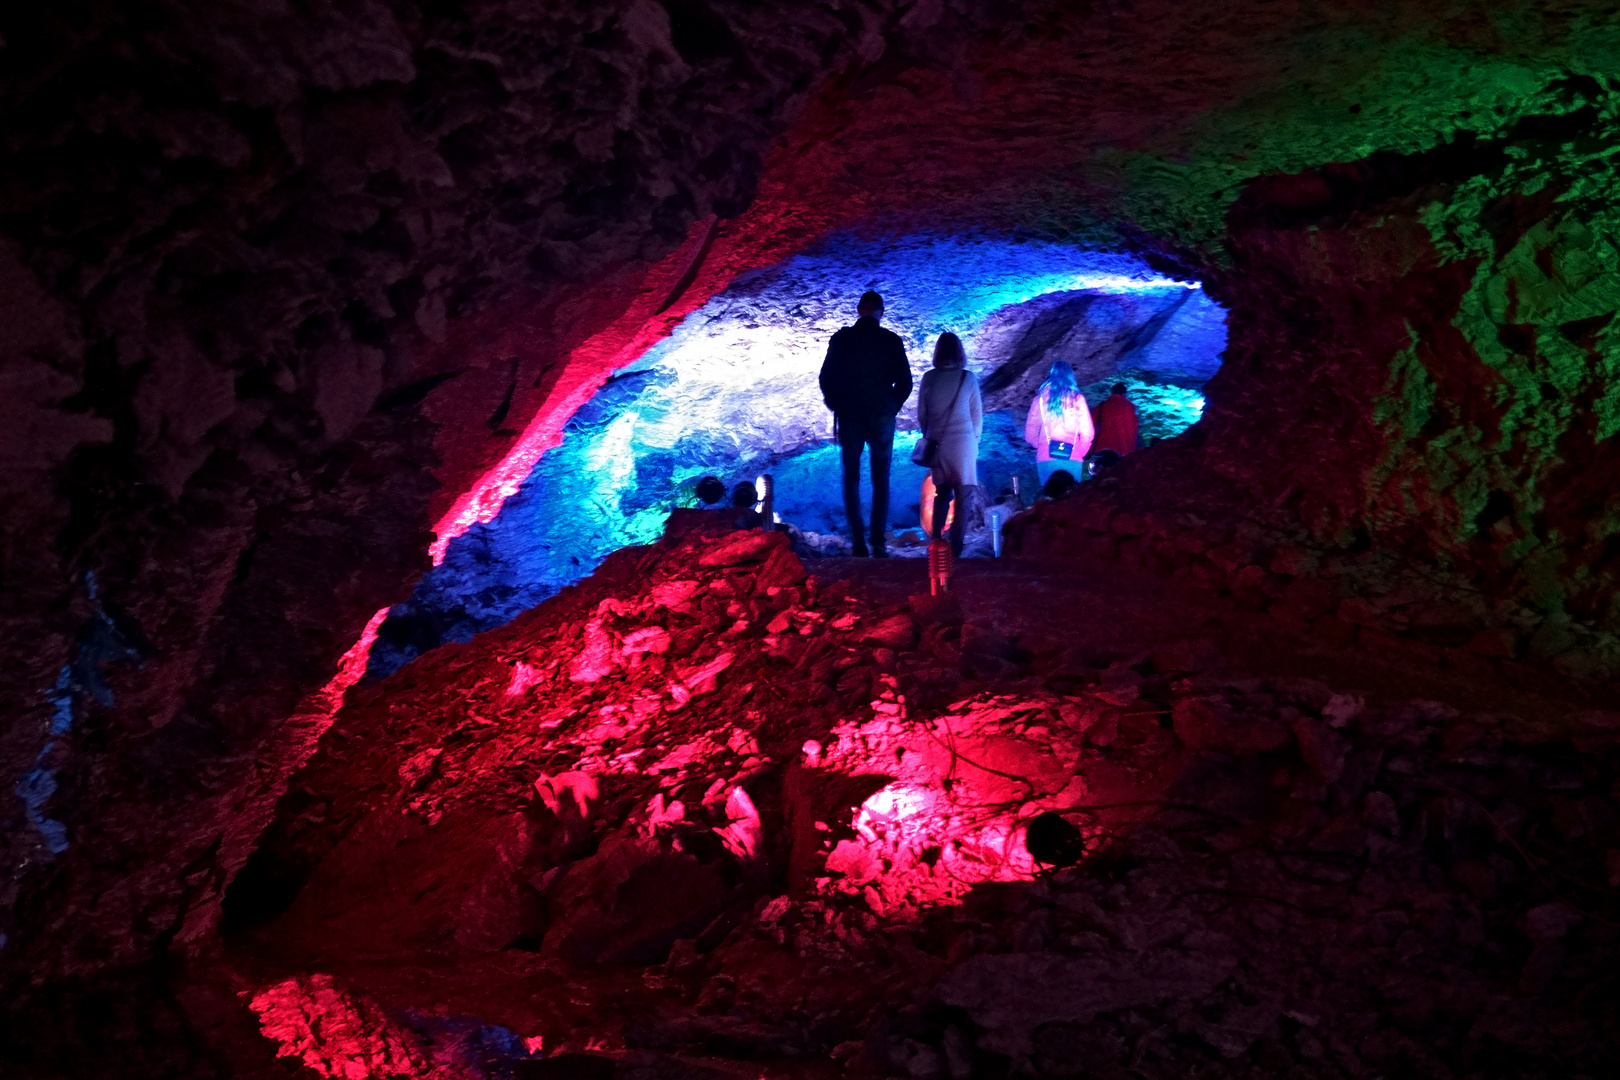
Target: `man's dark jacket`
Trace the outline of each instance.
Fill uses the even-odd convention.
[[[876,318],[866,316],[833,335],[820,375],[820,384],[825,403],[835,414],[876,418],[895,416],[912,391],[912,378],[904,347],[898,335],[881,327]]]

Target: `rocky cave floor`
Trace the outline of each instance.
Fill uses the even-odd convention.
[[[425,655],[386,681],[358,687],[279,807],[276,821],[228,899],[222,965],[281,1054],[324,1076],[591,1077],[885,1074],[935,1080],[1006,1076],[1195,1077],[1615,1076],[1620,1038],[1620,832],[1614,807],[1620,720],[1604,690],[1527,668],[1516,678],[1356,650],[1145,572],[1103,562],[964,561],[951,600],[930,600],[920,562],[825,559],[803,566],[779,535],[702,530],[616,554],[593,576],[505,627]],[[1085,838],[1076,866],[1040,870],[1024,848],[1025,823],[1056,810]]]

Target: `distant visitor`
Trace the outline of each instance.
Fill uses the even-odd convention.
[[[933,355],[933,369],[924,374],[919,390],[918,421],[922,434],[917,463],[929,466],[935,490],[930,536],[936,540],[944,533],[952,501],[956,505],[950,518],[949,541],[953,555],[961,556],[969,494],[978,484],[976,465],[983,423],[980,388],[976,377],[965,368],[965,350],[957,334],[946,332],[939,337]]]
[[[1055,469],[1042,487],[1041,496],[1048,499],[1055,499],[1060,498],[1076,487],[1077,483],[1075,476],[1069,471],[1065,469]]]
[[[759,501],[759,493],[754,483],[745,481],[739,483],[732,489],[731,500],[733,511],[733,522],[736,528],[745,529],[758,527],[760,523],[760,515],[755,508]]]
[[[1136,408],[1127,395],[1127,386],[1123,383],[1115,383],[1111,390],[1111,396],[1098,405],[1094,414],[1095,436],[1092,446],[1092,453],[1110,449],[1122,458],[1139,447],[1139,422]]]
[[[1043,489],[1055,471],[1064,470],[1075,476],[1082,460],[1091,449],[1094,433],[1091,414],[1071,366],[1065,361],[1054,361],[1047,376],[1032,400],[1025,427],[1025,440],[1035,449],[1037,470]]]
[[[695,487],[695,495],[703,505],[712,506],[720,502],[726,495],[726,489],[722,481],[717,477],[710,475],[704,477],[698,481]]]
[[[1117,465],[1121,459],[1121,455],[1113,449],[1103,449],[1101,450],[1094,450],[1089,459],[1091,475],[1097,475]]]
[[[911,394],[913,378],[900,336],[878,325],[885,309],[881,295],[869,290],[859,299],[856,323],[833,334],[819,378],[824,401],[835,417],[835,434],[841,450],[843,494],[854,556],[885,557],[889,506],[889,486],[896,415]],[[872,494],[870,532],[862,522],[859,481],[862,452],[869,447]]]

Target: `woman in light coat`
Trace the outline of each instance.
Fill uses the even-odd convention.
[[[1072,368],[1066,361],[1054,361],[1046,378],[1032,400],[1026,423],[1025,439],[1036,451],[1036,466],[1043,489],[1053,473],[1064,469],[1077,481],[1084,479],[1083,460],[1090,449],[1094,436],[1093,420]]]
[[[918,423],[925,436],[939,444],[938,456],[930,471],[936,491],[934,502],[931,535],[936,539],[942,534],[952,498],[957,502],[949,538],[953,553],[961,555],[965,527],[968,492],[977,485],[976,461],[983,423],[981,394],[976,377],[965,368],[965,350],[956,333],[942,333],[935,346],[932,370],[924,374],[919,392]]]

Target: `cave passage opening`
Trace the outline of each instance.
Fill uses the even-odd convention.
[[[1139,412],[1144,443],[1177,436],[1201,417],[1204,385],[1218,370],[1226,343],[1225,311],[1194,282],[1166,277],[1135,256],[1034,240],[922,234],[881,238],[839,233],[780,263],[743,274],[634,362],[616,372],[567,423],[560,445],[545,453],[497,516],[457,537],[407,600],[391,609],[371,650],[367,678],[382,678],[431,648],[499,626],[588,574],[613,550],[657,540],[673,507],[698,505],[693,488],[703,476],[716,475],[729,487],[767,472],[775,478],[775,512],[793,528],[801,554],[840,554],[844,532],[837,449],[816,379],[829,337],[854,319],[855,299],[868,288],[886,296],[885,324],[902,337],[917,380],[931,363],[934,342],[946,330],[960,334],[983,390],[986,421],[980,449],[981,499],[1009,498],[1015,476],[1027,498],[1038,480],[1022,429],[1030,402],[1054,359],[1071,363],[1093,407],[1124,381]],[[889,527],[898,531],[895,551],[922,550],[918,520],[923,471],[906,454],[916,430],[915,392],[898,417]]]

